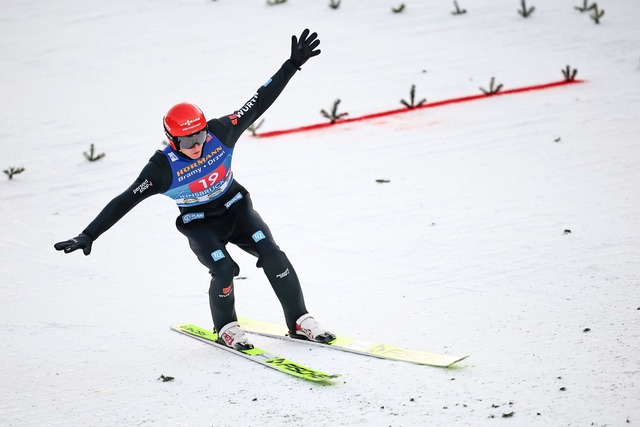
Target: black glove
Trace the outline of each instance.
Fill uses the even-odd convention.
[[[316,49],[320,43],[320,41],[317,37],[317,33],[315,32],[309,35],[309,29],[305,29],[302,33],[299,40],[293,34],[291,41],[291,61],[299,68],[310,58],[320,54],[322,50]]]
[[[69,240],[57,243],[54,246],[55,249],[59,251],[64,250],[65,253],[69,253],[74,251],[78,249],[82,249],[85,256],[90,255],[93,241],[91,237],[84,233],[82,233],[76,237]]]

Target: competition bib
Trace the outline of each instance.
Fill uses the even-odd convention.
[[[233,149],[225,146],[213,135],[209,133],[203,148],[202,156],[198,159],[193,160],[179,155],[168,145],[163,151],[170,163],[173,178],[171,186],[164,194],[172,199],[181,207],[196,206],[218,198],[224,194],[233,180],[231,165]]]

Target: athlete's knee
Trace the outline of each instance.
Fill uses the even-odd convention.
[[[216,260],[214,256],[214,261],[209,271],[212,277],[212,283],[215,281],[223,284],[230,283],[234,277],[238,275],[240,270],[238,264],[233,260],[229,257],[222,256],[222,257]]]
[[[257,263],[257,267],[265,269],[265,271],[270,270],[279,269],[290,265],[288,258],[284,252],[278,248],[278,246],[274,244],[271,248],[264,248],[259,255]]]

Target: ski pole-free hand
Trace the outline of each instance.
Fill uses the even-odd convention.
[[[78,249],[82,249],[85,256],[90,255],[93,241],[91,237],[84,233],[82,233],[74,238],[61,242],[56,243],[54,246],[55,249],[59,251],[64,251],[65,253],[69,253],[74,251]]]
[[[299,40],[294,34],[291,39],[291,61],[299,68],[309,59],[320,54],[321,50],[316,48],[321,44],[316,32],[310,33],[310,29],[305,29],[302,33]]]

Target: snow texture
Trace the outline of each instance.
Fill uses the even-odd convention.
[[[293,0],[271,7],[263,0],[54,0],[4,0],[0,14],[1,169],[24,167],[24,172],[0,181],[0,426],[247,426],[384,426],[449,425],[616,426],[640,424],[640,116],[640,39],[637,32],[640,10],[635,0],[597,3],[606,12],[598,25],[574,8],[582,2],[528,1],[536,10],[525,20],[518,0],[457,1],[468,13],[455,16],[450,2],[407,1],[403,13],[391,12],[398,4],[386,0],[344,1],[335,10],[324,0]],[[457,369],[447,370],[376,359],[260,337],[253,343],[315,368],[344,374],[334,385],[318,385],[280,374],[168,330],[171,324],[188,322],[211,327],[207,296],[209,277],[174,226],[177,208],[161,195],[143,202],[94,243],[92,255],[57,253],[52,244],[79,234],[111,198],[125,190],[163,140],[161,118],[171,105],[186,99],[199,105],[209,117],[222,116],[242,106],[289,55],[290,37],[307,27],[320,34],[322,54],[306,63],[264,117],[263,131],[317,123],[339,98],[341,111],[357,116],[398,108],[416,84],[416,97],[431,102],[479,93],[493,78],[507,89],[562,80],[561,70],[570,65],[585,83],[464,103],[274,138],[242,137],[235,152],[234,170],[300,275],[309,309],[324,326],[338,333],[428,351],[472,355]],[[251,256],[232,249],[245,279],[236,281],[238,314],[281,323],[281,309],[266,279]],[[83,155],[92,143],[105,158],[90,163]]]

